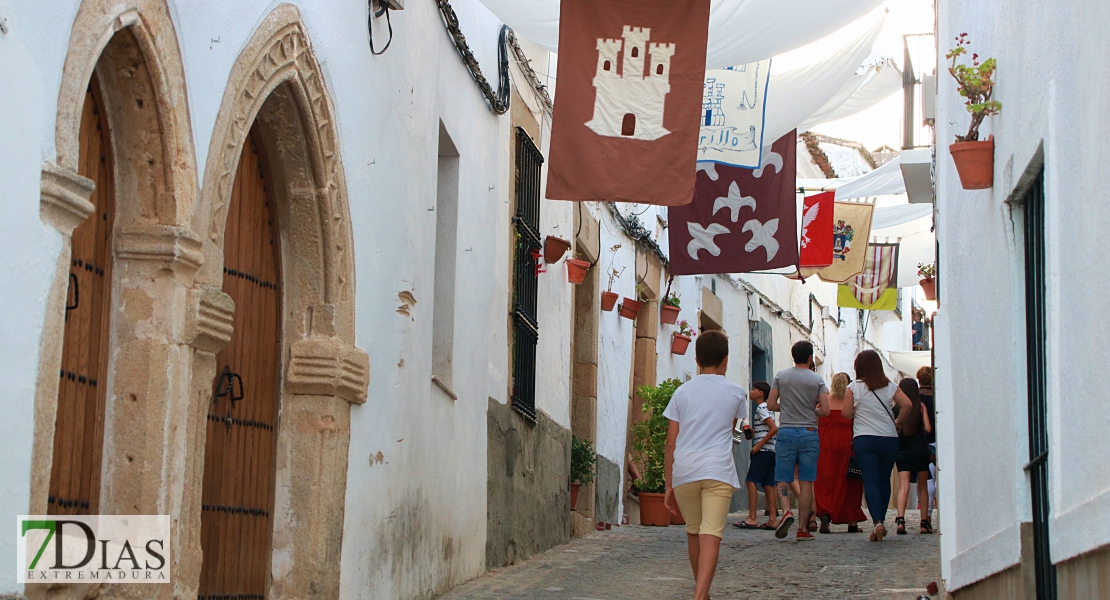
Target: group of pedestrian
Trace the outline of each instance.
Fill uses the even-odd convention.
[[[830,389],[815,371],[814,348],[808,340],[796,343],[791,350],[794,366],[777,373],[771,383],[755,382],[749,392],[724,378],[728,363],[728,339],[721,331],[708,331],[699,336],[694,350],[700,374],[678,388],[664,413],[670,424],[665,454],[666,506],[673,513],[685,516],[689,556],[695,580],[695,600],[708,600],[731,500],[739,482],[732,453],[732,434],[738,422],[749,415],[749,397],[755,405],[752,432],[751,464],[746,477],[750,514],[735,527],[774,530],[776,538],[785,538],[796,521],[796,540],[812,540],[814,531],[830,532],[830,524],[847,524],[849,532],[859,532],[858,523],[866,519],[860,504],[865,496],[873,526],[871,541],[882,541],[887,534],[885,524],[891,493],[891,473],[897,465],[901,485],[898,500],[897,534],[905,534],[905,511],[911,482],[916,481],[921,505],[921,533],[932,533],[930,515],[935,444],[931,370],[924,368],[913,378],[894,383],[886,376],[880,356],[873,350],[862,351],[854,361],[855,379],[842,372],[833,376]],[[769,519],[758,523],[758,489],[764,490]],[[791,507],[791,495],[797,500],[797,519]]]

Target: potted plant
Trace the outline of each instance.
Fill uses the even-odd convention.
[[[610,291],[615,280],[619,278],[626,267],[622,267],[620,271],[617,271],[614,266],[616,252],[622,247],[619,243],[610,248],[611,256],[610,266],[608,272],[609,277],[606,291],[602,292],[602,310],[607,311],[612,311],[618,298],[617,294]]]
[[[596,477],[596,468],[597,456],[590,440],[582,440],[572,435],[570,474],[571,478],[571,492],[570,509],[575,512],[580,486],[592,483]]]
[[[999,114],[1001,110],[1001,102],[992,99],[995,82],[993,78],[996,68],[996,58],[988,58],[980,63],[978,54],[971,54],[971,66],[956,63],[959,57],[967,55],[969,43],[967,32],[956,37],[957,46],[945,55],[952,62],[948,70],[957,82],[959,94],[965,98],[965,104],[971,115],[971,122],[967,135],[956,136],[956,142],[950,145],[949,149],[964,189],[973,190],[990,188],[993,184],[994,152],[993,135],[985,141],[979,141],[979,128],[986,117]]]
[[[643,304],[643,300],[624,297],[620,309],[620,316],[633,321],[637,318],[639,312]],[[637,298],[643,298],[645,289],[644,284],[637,284],[636,289]]]
[[[677,294],[669,293],[660,300],[660,322],[663,324],[668,324],[672,325],[676,323],[680,312],[680,298]]]
[[[937,270],[935,263],[924,264],[919,262],[918,269],[918,273],[921,278],[919,284],[925,295],[926,300],[932,301],[936,301],[936,283],[935,279]]]
[[[556,263],[571,246],[569,241],[554,236],[548,235],[545,240],[544,251],[544,255],[545,261],[549,264]]]
[[[671,350],[673,354],[680,355],[685,354],[693,338],[697,335],[695,330],[689,324],[685,319],[678,323],[679,330],[673,334]]]
[[[665,452],[669,423],[663,414],[675,391],[682,383],[673,377],[655,386],[642,386],[637,392],[643,403],[644,418],[632,426],[632,449],[642,466],[640,478],[633,483],[639,490],[641,525],[660,526],[669,526],[672,517],[664,504],[664,495],[666,487],[665,474]]]

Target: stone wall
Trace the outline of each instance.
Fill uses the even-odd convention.
[[[569,503],[569,477],[571,432],[553,421],[542,412],[537,413],[537,423],[530,423],[509,406],[489,398],[487,416],[488,458],[486,567],[492,569],[518,562],[570,539],[572,521]]]
[[[596,521],[615,524],[621,523],[620,504],[621,480],[621,466],[599,455],[597,463],[596,498],[595,509]]]

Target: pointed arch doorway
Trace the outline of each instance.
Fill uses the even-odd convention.
[[[224,239],[223,291],[233,299],[236,307],[230,343],[216,355],[217,377],[207,415],[202,501],[201,540],[203,559],[198,598],[223,598],[264,599],[268,589],[272,524],[273,486],[281,344],[281,289],[280,244],[272,190],[257,128],[253,127],[243,147],[233,185]]]

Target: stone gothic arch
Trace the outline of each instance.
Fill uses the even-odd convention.
[[[339,597],[339,572],[350,426],[350,404],[365,402],[369,378],[369,355],[354,346],[354,266],[346,187],[333,106],[298,9],[282,3],[265,18],[234,64],[215,124],[200,200],[193,216],[193,229],[203,233],[204,264],[196,277],[202,304],[224,306],[221,296],[224,232],[237,164],[252,125],[257,125],[269,163],[281,240],[283,281],[282,372],[279,397],[281,417],[277,441],[271,595],[276,598]],[[190,415],[189,427],[203,437],[190,448],[193,481],[203,481],[205,403]],[[195,391],[209,396],[216,371],[214,342],[194,370]],[[196,494],[189,504],[199,507],[200,485],[187,493]],[[199,509],[193,524],[199,528]]]

